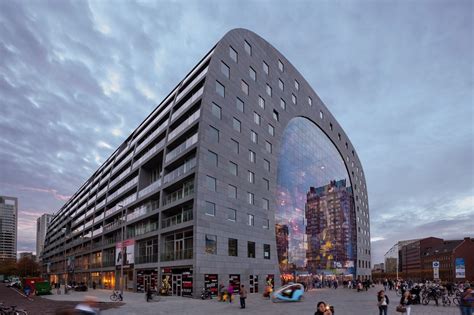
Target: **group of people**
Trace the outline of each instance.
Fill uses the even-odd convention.
[[[218,290],[218,301],[226,302],[228,300],[231,304],[233,300],[234,290],[234,286],[232,283],[228,283],[230,284],[226,287],[222,284],[219,285]],[[246,300],[248,292],[244,285],[242,284],[239,289],[240,299],[240,308],[242,309],[246,308]]]

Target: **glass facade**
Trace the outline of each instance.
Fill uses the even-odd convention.
[[[307,118],[296,117],[289,122],[283,134],[282,142],[277,173],[277,207],[275,219],[276,227],[277,251],[281,274],[283,278],[298,274],[341,275],[355,275],[356,245],[356,225],[353,196],[349,176],[342,157],[332,142],[319,127]]]

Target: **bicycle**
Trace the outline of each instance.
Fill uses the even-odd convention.
[[[7,305],[6,307],[2,301],[0,304],[0,314],[3,315],[28,315],[28,313],[24,310],[20,309],[16,309],[16,305],[11,305],[9,308]]]
[[[116,290],[115,289],[110,297],[110,300],[114,302],[119,301],[123,301],[123,297],[119,291]]]

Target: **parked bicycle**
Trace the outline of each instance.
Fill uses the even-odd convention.
[[[16,305],[12,305],[9,307],[3,304],[5,303],[1,302],[0,303],[0,315],[28,315],[27,311],[20,309],[16,309]]]
[[[111,301],[115,302],[118,301],[123,301],[123,297],[121,293],[119,292],[121,291],[116,290],[115,289],[110,297]]]

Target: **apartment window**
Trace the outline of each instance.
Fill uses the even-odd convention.
[[[270,259],[270,245],[268,244],[264,244],[263,247],[263,251],[264,253],[263,258],[266,259]]]
[[[216,235],[212,235],[206,234],[205,237],[205,252],[208,254],[217,254],[217,237]]]
[[[229,170],[231,174],[237,176],[238,174],[238,165],[230,161],[229,164]]]
[[[272,96],[272,89],[270,85],[268,84],[266,84],[266,93],[270,96]]]
[[[243,93],[244,91],[244,94],[249,95],[249,88],[248,84],[244,81],[242,79],[241,84],[241,89]]]
[[[312,106],[313,105],[312,100],[312,98],[310,97],[308,97],[308,102],[309,106]]]
[[[266,72],[264,73],[268,75],[269,73],[269,68],[268,64],[264,61],[263,62],[263,71]]]
[[[265,210],[269,210],[269,200],[264,198],[262,200],[263,209]]]
[[[330,125],[330,129],[332,132],[333,128],[333,124],[332,123],[328,124]]]
[[[218,143],[219,141],[219,130],[211,126],[210,126],[209,130],[208,128],[209,139],[214,142]]]
[[[274,136],[274,127],[270,124],[268,124],[268,131],[270,135]]]
[[[273,110],[273,118],[274,120],[279,121],[279,113],[275,110]]]
[[[209,176],[207,176],[206,179],[206,185],[208,189],[212,191],[216,191],[216,178]]]
[[[322,111],[320,111],[319,115],[321,120],[325,119],[324,118],[324,115]]]
[[[251,163],[256,163],[256,153],[254,151],[250,150],[249,151],[249,159]]]
[[[244,47],[245,51],[249,54],[247,55],[252,55],[252,48],[250,44],[246,41],[244,41]]]
[[[284,110],[286,110],[286,102],[282,99],[280,99],[280,107]]]
[[[272,144],[270,142],[266,141],[265,142],[265,147],[267,152],[272,153]]]
[[[253,205],[254,203],[254,194],[250,192],[248,192],[248,203]]]
[[[283,72],[284,70],[284,66],[281,60],[278,60],[278,69]]]
[[[229,55],[232,60],[237,63],[238,61],[238,54],[230,45],[229,50]]]
[[[221,61],[221,71],[228,80],[230,77],[230,69],[225,63]]]
[[[243,112],[244,112],[244,102],[238,98],[236,98],[236,106],[238,111]]]
[[[260,96],[259,95],[258,104],[262,109],[265,109],[265,99]]]
[[[231,139],[231,142],[232,150],[235,154],[239,154],[239,142],[233,139]]]
[[[231,198],[236,199],[237,197],[237,187],[236,187],[232,185],[228,185],[228,197]]]
[[[251,67],[249,67],[249,74],[250,78],[254,81],[256,81],[256,71]]]
[[[297,103],[297,99],[296,95],[292,94],[292,102],[295,106]]]
[[[247,224],[250,226],[254,226],[254,215],[250,214],[248,214],[248,220]]]
[[[225,97],[225,89],[224,85],[223,85],[218,81],[216,81],[216,93],[221,96],[224,97]]]
[[[236,131],[241,132],[241,122],[237,119],[234,116],[233,121],[233,129]]]
[[[252,130],[251,131],[251,141],[254,143],[258,143],[258,134]]]
[[[278,85],[281,91],[282,90],[283,92],[284,88],[284,84],[282,80],[280,78],[278,81]]]
[[[218,167],[218,155],[216,153],[209,150],[208,151],[208,159],[211,165],[212,165],[216,167]]]
[[[260,125],[261,121],[261,116],[255,112],[254,113],[254,122],[258,125]]]
[[[263,177],[263,181],[267,190],[267,192],[270,188],[269,185],[270,187],[269,183],[269,180],[264,178]]]
[[[236,215],[237,211],[235,209],[229,208],[227,210],[227,220],[232,221],[236,221]]]
[[[206,201],[205,204],[205,211],[206,215],[215,216],[215,203],[210,202]]]
[[[228,255],[231,256],[238,256],[238,241],[237,239],[229,238],[228,241]]]
[[[341,139],[341,135],[342,134],[338,133],[338,138],[339,142]]]
[[[248,241],[248,247],[247,245],[248,251],[248,257],[251,258],[255,258],[255,242]]]
[[[221,107],[214,103],[212,103],[212,111],[213,115],[219,119],[221,119]]]
[[[345,146],[347,150],[348,148],[348,143],[346,141]]]
[[[263,162],[264,168],[266,171],[270,171],[270,162],[267,160],[265,158]]]
[[[250,183],[255,183],[255,175],[252,171],[248,171],[248,179]]]
[[[294,82],[295,89],[298,91],[299,89],[299,83],[296,79]]]

